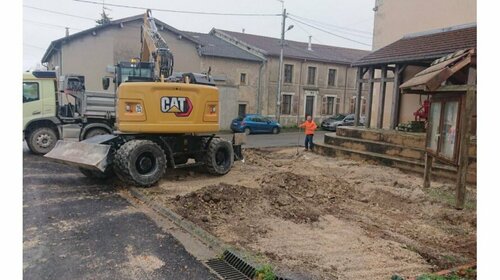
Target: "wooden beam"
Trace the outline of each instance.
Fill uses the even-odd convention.
[[[360,82],[367,83],[374,82],[382,82],[382,79],[380,78],[375,78],[371,79],[369,78],[367,79],[362,79],[357,81]],[[388,82],[393,82],[394,78],[392,77],[388,78],[385,78],[385,81]]]
[[[402,77],[402,71],[400,71],[400,68],[404,68],[404,66],[402,66],[396,65],[396,68],[394,72],[393,93],[392,101],[391,106],[390,127],[390,129],[395,129],[398,124],[399,119],[400,99],[400,95],[401,95],[399,87],[401,85]]]
[[[378,103],[379,101],[378,107],[377,124],[377,128],[381,129],[383,125],[383,119],[385,102],[386,86],[386,82],[385,80],[387,76],[387,69],[384,67],[382,67],[380,89]]]
[[[425,160],[424,175],[423,186],[424,188],[428,188],[430,187],[431,177],[432,168],[433,162],[433,158],[427,151],[425,154]]]
[[[473,108],[474,108],[476,99],[476,90],[469,89],[466,93],[465,100],[465,111],[461,113],[460,119],[459,138],[459,143],[457,176],[456,195],[456,209],[463,209],[465,205],[466,187],[466,181],[468,166],[468,149],[470,141],[471,133]],[[476,75],[476,69],[469,67],[468,83],[475,83]]]
[[[476,85],[472,85],[466,84],[468,85],[447,85],[439,87],[436,91],[440,92],[455,91],[463,91],[476,90]]]
[[[361,97],[363,84],[362,82],[358,82],[357,85],[357,90],[355,108],[355,113],[354,126],[359,126],[360,115],[360,111]],[[360,81],[366,71],[363,71],[363,69],[359,69],[358,67],[358,78]]]
[[[373,101],[374,81],[373,81],[375,70],[373,67],[370,67],[369,72],[369,78],[371,81],[369,84],[368,94],[367,105],[368,106],[366,111],[365,122],[365,126],[366,128],[370,128],[371,118],[373,102]]]

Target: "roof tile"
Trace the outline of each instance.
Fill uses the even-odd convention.
[[[353,66],[359,66],[403,62],[407,62],[423,60],[432,60],[461,49],[471,48],[476,47],[477,43],[476,36],[476,26],[471,27],[457,28],[447,31],[417,36],[405,37],[384,47],[369,54],[353,63]]]

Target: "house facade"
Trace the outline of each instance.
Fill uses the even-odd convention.
[[[356,95],[356,68],[349,66],[352,62],[367,54],[367,51],[286,40],[284,45],[283,80],[279,107],[277,101],[280,43],[280,39],[243,33],[214,29],[209,33],[232,44],[248,51],[265,59],[262,74],[262,94],[257,103],[259,104],[257,112],[275,118],[279,109],[279,120],[282,125],[289,126],[295,125],[304,119],[305,115],[312,115],[317,123],[326,118],[339,113],[345,114],[354,113],[354,107]],[[362,104],[366,103],[366,96],[362,95]]]

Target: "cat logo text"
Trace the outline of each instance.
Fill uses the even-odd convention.
[[[161,98],[161,111],[164,113],[173,113],[178,117],[185,117],[189,116],[192,111],[193,107],[191,102],[189,98],[185,97],[167,97],[165,96]]]

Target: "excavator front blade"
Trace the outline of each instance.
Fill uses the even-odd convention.
[[[58,162],[90,170],[104,172],[108,164],[108,155],[112,146],[106,144],[94,143],[85,141],[79,142],[75,142],[59,140],[51,151],[44,156]]]

